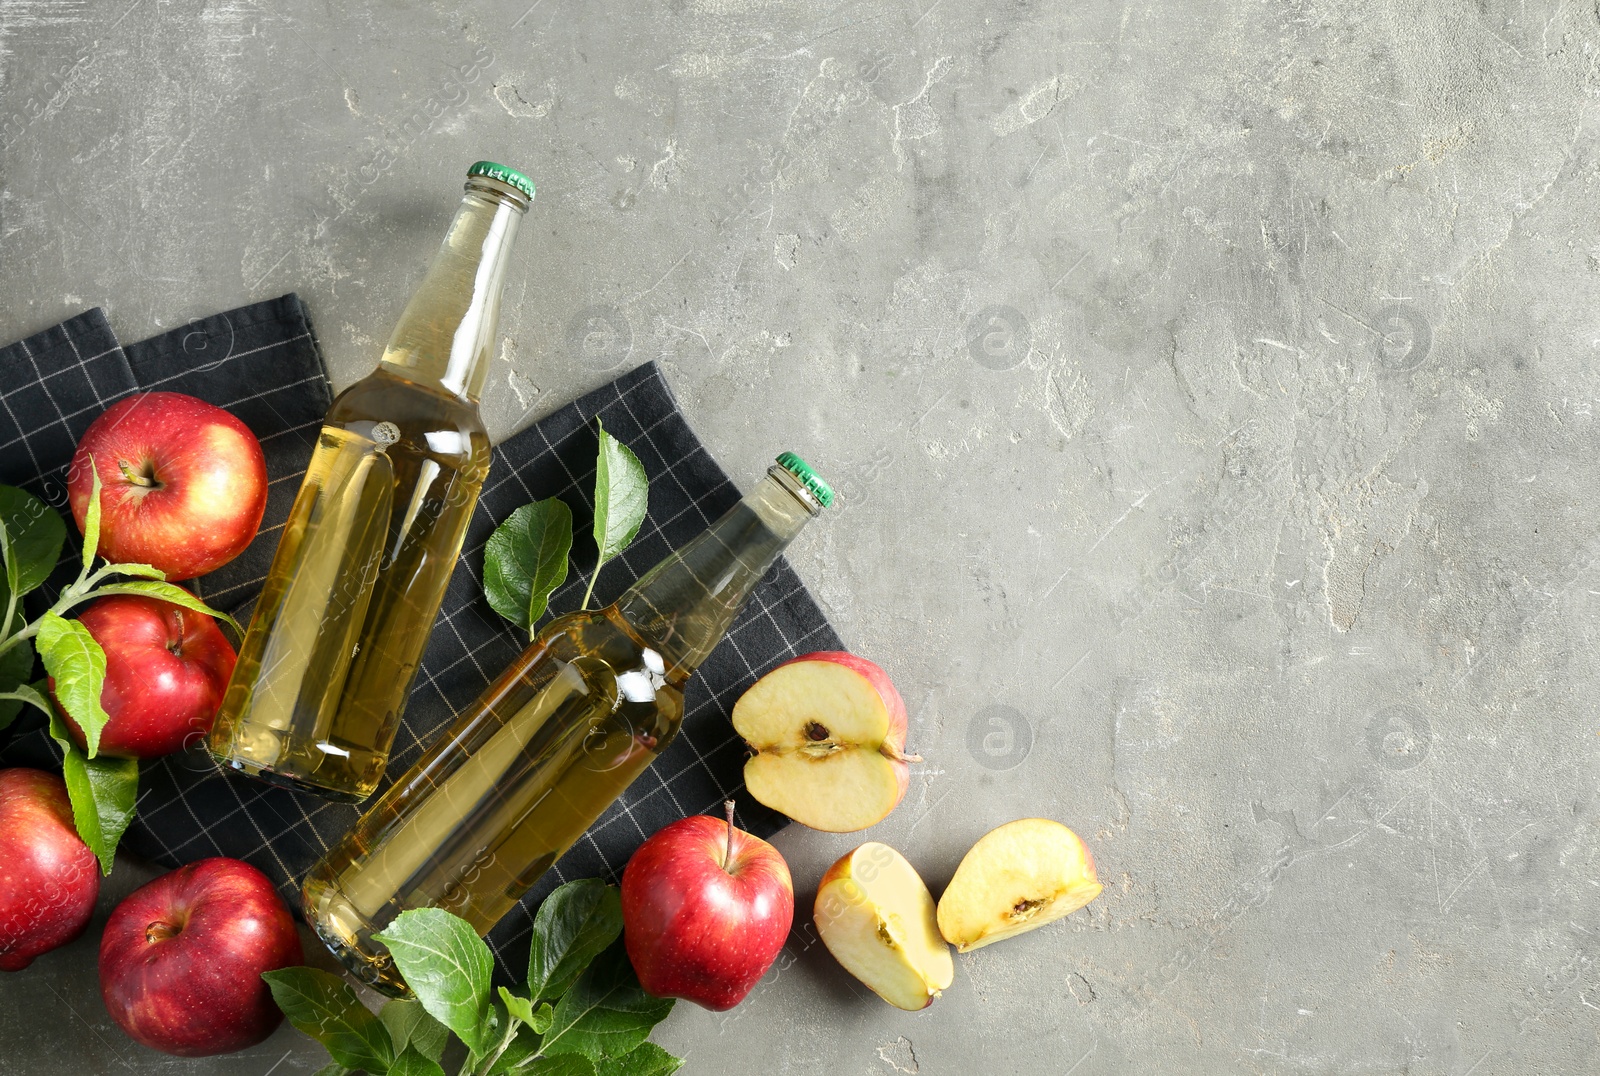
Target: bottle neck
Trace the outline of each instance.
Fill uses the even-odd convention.
[[[429,270],[409,302],[381,358],[382,368],[409,380],[476,402],[486,377],[497,331],[502,288],[518,223],[530,203],[517,189],[486,177],[474,177],[468,180],[462,203]]]
[[[775,466],[757,487],[702,534],[643,575],[612,608],[664,658],[667,679],[681,683],[707,657],[724,636],[759,581],[805,524],[822,510],[820,504],[787,470]]]

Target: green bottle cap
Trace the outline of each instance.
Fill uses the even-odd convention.
[[[491,161],[478,161],[470,167],[467,174],[469,178],[483,176],[500,181],[517,189],[531,200],[535,195],[535,187],[531,180],[518,171]]]
[[[824,480],[800,457],[795,453],[785,451],[776,458],[777,465],[788,471],[810,491],[824,508],[830,507],[834,500],[835,494],[830,485]]]

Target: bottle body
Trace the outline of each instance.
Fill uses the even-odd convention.
[[[682,686],[729,626],[756,583],[816,508],[803,495],[772,476],[704,534],[641,578],[617,603],[604,610],[560,616],[539,632],[533,644],[308,874],[303,892],[305,916],[341,962],[360,980],[397,997],[406,989],[382,944],[373,940],[402,910],[438,906],[466,919],[481,935],[488,932],[671,742],[682,721]]]
[[[431,749],[374,804],[335,850],[309,873],[304,888],[306,913],[323,940],[362,981],[393,995],[406,990],[382,946],[371,939],[406,908],[441,907],[463,918],[484,935],[658,755],[676,734],[682,717],[682,690],[661,677],[662,660],[608,611],[567,615],[548,624],[536,641]]]
[[[362,801],[376,789],[489,466],[490,446],[476,407],[496,332],[501,289],[518,220],[529,204],[522,189],[479,175],[475,164],[463,200],[436,257],[400,319],[376,371],[341,393],[326,417],[307,474],[290,513],[208,743],[217,761],[255,777],[347,801]]]
[[[491,448],[475,407],[381,370],[342,393],[330,411],[264,585],[211,739],[213,753],[236,769],[275,783],[312,787],[331,798],[359,801],[370,795],[382,777],[401,715],[487,472]]]

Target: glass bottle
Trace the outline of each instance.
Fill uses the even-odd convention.
[[[366,799],[380,782],[403,709],[489,466],[490,446],[477,406],[496,337],[502,286],[518,224],[535,191],[523,175],[488,161],[470,168],[462,202],[432,265],[402,314],[375,372],[339,394],[328,414],[250,623],[208,746],[219,762],[259,778],[350,802]]]
[[[537,633],[531,645],[309,873],[302,892],[305,916],[336,956],[362,981],[398,997],[407,991],[383,945],[372,938],[405,909],[440,907],[466,919],[481,935],[488,932],[671,741],[681,725],[683,684],[724,635],[757,583],[802,527],[832,501],[832,491],[798,456],[785,452],[757,488],[706,531],[644,575],[613,606],[555,618]]]

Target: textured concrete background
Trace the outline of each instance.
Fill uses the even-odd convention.
[[[920,766],[905,804],[869,835],[902,849],[938,890],[978,835],[1012,817],[1045,813],[1079,829],[1100,861],[1105,897],[1064,924],[959,958],[955,986],[922,1014],[898,1013],[854,986],[813,940],[804,914],[777,969],[745,1005],[720,1017],[682,1005],[657,1037],[707,1073],[1593,1073],[1600,1013],[1596,670],[1600,357],[1599,17],[1593,4],[1552,0],[1353,0],[1027,3],[933,0],[398,3],[0,0],[0,335],[13,339],[97,303],[126,340],[291,288],[307,297],[340,385],[367,372],[441,234],[468,162],[486,156],[528,169],[540,186],[509,283],[503,347],[483,403],[498,436],[641,360],[660,359],[698,433],[745,486],[780,448],[800,449],[842,488],[845,506],[807,532],[793,556],[853,647],[890,668],[911,705]],[[133,1046],[102,1013],[89,938],[0,983],[0,1070],[23,1072],[309,1073],[322,1050],[287,1029],[247,1055],[184,1063]],[[820,871],[858,839],[790,829],[779,838],[807,907]],[[123,892],[142,876],[128,863],[112,876]]]

